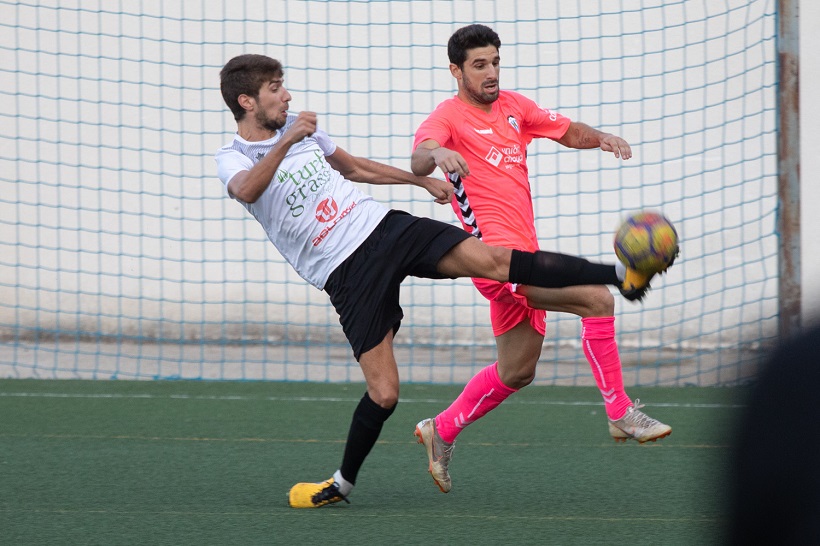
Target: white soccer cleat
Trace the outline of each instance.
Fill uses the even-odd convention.
[[[615,441],[621,442],[625,442],[630,439],[643,443],[650,441],[654,442],[671,434],[671,427],[647,415],[640,410],[643,406],[637,398],[632,406],[630,406],[623,417],[617,420],[609,420],[608,426],[609,432]]]
[[[451,487],[451,481],[448,470],[454,448],[455,442],[451,444],[444,442],[438,433],[435,427],[435,419],[429,418],[421,421],[417,425],[414,435],[418,437],[418,443],[422,443],[426,447],[429,463],[429,471],[440,490],[444,493],[450,492]]]

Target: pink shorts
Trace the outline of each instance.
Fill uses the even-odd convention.
[[[546,331],[545,323],[546,319],[546,311],[532,308],[528,305],[527,298],[517,293],[513,284],[484,279],[473,278],[472,282],[483,296],[490,301],[490,313],[494,336],[498,336],[507,332],[520,323],[528,320],[531,326],[543,336]]]

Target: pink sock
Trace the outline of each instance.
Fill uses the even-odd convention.
[[[622,417],[632,402],[624,391],[621,363],[615,339],[614,317],[589,317],[582,319],[582,339],[583,349],[605,403],[606,412],[609,418],[614,420]]]
[[[436,429],[445,442],[452,443],[463,428],[486,414],[497,406],[517,390],[504,385],[500,379],[497,368],[497,361],[478,372],[466,385],[463,391],[452,404],[435,418]]]

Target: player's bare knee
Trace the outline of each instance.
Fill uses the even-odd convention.
[[[508,387],[518,390],[532,383],[535,377],[535,371],[520,370],[508,377],[506,381],[501,381]]]
[[[393,407],[397,404],[399,397],[399,392],[398,388],[386,387],[380,388],[372,388],[368,390],[371,399],[382,408],[388,409]]]
[[[589,291],[585,292],[584,303],[587,310],[586,316],[612,316],[614,313],[615,301],[613,295],[607,287],[603,286],[590,287]]]
[[[494,277],[489,277],[487,278],[500,279],[509,279],[511,252],[508,248],[493,246],[489,246],[489,253],[490,261],[488,266],[494,275]]]
[[[502,383],[508,387],[514,389],[520,389],[532,383],[535,377],[535,365],[527,365],[514,367],[506,366],[499,366],[499,377]]]

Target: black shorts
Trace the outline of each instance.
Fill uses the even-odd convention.
[[[436,270],[439,260],[457,244],[472,236],[459,227],[430,219],[417,217],[402,211],[392,210],[381,222],[366,240],[330,274],[324,288],[339,316],[340,323],[358,361],[361,355],[380,344],[390,330],[398,331],[403,314],[399,301],[400,284],[408,276],[435,279],[446,278]]]

